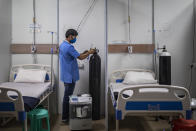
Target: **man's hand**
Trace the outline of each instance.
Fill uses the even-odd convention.
[[[90,49],[89,51],[85,51],[81,54],[80,55],[78,58],[78,59],[82,60],[86,58],[91,54],[93,54],[97,51],[94,49]]]
[[[88,50],[86,50],[82,53],[84,54],[88,52]]]
[[[89,52],[89,54],[93,54],[97,51],[95,49],[91,49],[87,52]]]

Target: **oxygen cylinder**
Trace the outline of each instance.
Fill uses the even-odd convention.
[[[99,55],[98,56],[98,51],[97,51],[90,57],[89,66],[89,90],[92,97],[92,119],[95,120],[99,120],[100,118],[100,89],[101,73],[101,59]]]
[[[169,52],[167,52],[166,47],[164,47],[162,52],[159,57],[159,84],[166,85],[171,85],[171,56]]]

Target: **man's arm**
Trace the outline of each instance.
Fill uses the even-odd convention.
[[[77,58],[80,60],[82,60],[86,58],[91,54],[95,53],[95,50],[93,49],[88,50],[90,51],[86,51],[80,54],[81,55]]]

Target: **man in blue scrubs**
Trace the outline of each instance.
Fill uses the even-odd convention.
[[[76,81],[80,80],[79,79],[79,72],[77,60],[78,59],[82,60],[88,57],[89,55],[94,53],[95,51],[94,49],[90,49],[90,50],[80,54],[74,47],[73,45],[76,41],[76,38],[78,35],[77,31],[73,29],[69,29],[69,31],[68,29],[65,35],[66,39],[66,40],[62,42],[62,43],[60,46],[59,56],[60,60],[60,78],[63,83],[64,81],[64,86],[65,88],[63,102],[62,117],[62,121],[64,122],[68,122],[69,118],[69,96],[71,96],[73,94],[75,86]]]

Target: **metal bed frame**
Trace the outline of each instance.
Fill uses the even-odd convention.
[[[129,115],[134,116],[160,116],[160,115],[172,117],[179,117],[179,116],[183,117],[187,119],[191,119],[191,116],[190,95],[187,89],[182,87],[177,86],[163,85],[125,85],[126,87],[121,90],[118,95],[118,99],[116,101],[114,96],[114,92],[112,89],[112,84],[110,84],[110,90],[112,102],[115,110],[116,120],[116,131],[120,130],[119,129],[119,120],[123,120],[125,117]],[[112,74],[111,79],[111,83],[115,83],[117,79],[123,79],[127,71],[145,71],[150,72],[152,71],[142,70],[124,70],[122,71],[117,71]],[[147,89],[153,89],[151,88],[158,89],[163,89],[167,91],[168,92],[154,91],[143,92],[140,90]],[[130,90],[134,93],[126,99],[123,95],[123,92],[127,91]],[[183,97],[179,97],[177,93],[183,93]]]
[[[15,117],[24,124],[24,131],[27,131],[27,113],[25,112],[23,98],[22,99],[22,94],[18,91],[17,90],[4,87],[0,87],[0,116],[3,117],[9,117],[9,119],[3,119],[2,125],[4,125],[11,120],[11,118]],[[39,69],[46,70],[48,75],[49,75],[49,80],[47,81],[52,83],[52,88],[49,89],[43,93],[40,97],[40,101],[36,106],[35,108],[47,99],[47,107],[49,111],[49,96],[53,93],[54,81],[54,75],[53,71],[49,65],[31,64],[27,64],[25,65],[16,65],[11,68],[9,82],[13,82],[14,80],[15,75],[17,74],[19,69]],[[8,91],[12,91],[17,93],[18,97],[17,99],[14,99],[10,97],[7,95]],[[52,81],[51,79],[52,77]]]

